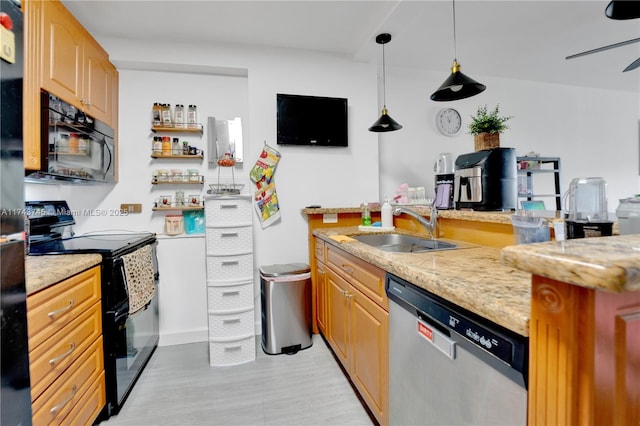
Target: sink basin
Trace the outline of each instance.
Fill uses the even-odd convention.
[[[356,235],[351,237],[361,242],[384,251],[393,252],[407,252],[414,253],[457,249],[459,245],[443,241],[424,238],[401,234],[391,234]]]

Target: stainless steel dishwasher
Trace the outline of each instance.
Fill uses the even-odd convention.
[[[526,425],[527,395],[528,339],[487,320],[406,281],[391,274],[386,275],[386,291],[390,300],[389,313],[390,352],[389,363],[390,425]]]

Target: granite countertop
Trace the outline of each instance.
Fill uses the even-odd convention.
[[[26,285],[27,295],[29,295],[68,278],[76,274],[101,263],[102,259],[101,255],[97,254],[76,254],[72,255],[61,255],[25,256],[25,265]]]
[[[428,253],[388,253],[357,241],[338,242],[330,237],[334,235],[359,235],[358,227],[317,228],[312,233],[321,239],[418,286],[521,335],[528,336],[529,330],[531,275],[502,264],[500,249],[461,243],[466,247],[461,249]],[[404,233],[401,229],[397,233]]]
[[[505,247],[502,251],[502,260],[505,265],[524,271],[556,280],[594,289],[615,292],[635,291],[640,290],[640,234],[607,237],[576,239],[563,241],[557,241]]]
[[[461,210],[438,210],[438,218],[493,223],[506,224],[511,225],[511,216],[515,213],[512,211],[483,211]],[[319,214],[361,213],[360,207],[349,207],[345,208],[305,208],[301,210],[304,215]],[[408,208],[424,216],[429,216],[431,211],[431,207],[422,205],[393,205],[393,207],[403,207]],[[551,222],[562,220],[561,216],[561,212],[544,211],[543,213],[538,212],[539,215],[543,215]],[[379,212],[381,207],[370,207],[371,212]]]

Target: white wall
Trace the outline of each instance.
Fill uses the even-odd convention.
[[[380,151],[380,196],[394,194],[398,185],[406,181],[412,186],[424,185],[433,197],[433,165],[439,152],[451,152],[455,155],[474,151],[473,136],[469,134],[466,127],[479,106],[486,104],[491,108],[499,103],[501,114],[515,116],[508,123],[510,127],[501,137],[501,147],[515,147],[517,155],[524,155],[532,151],[544,156],[561,158],[561,191],[567,190],[572,177],[602,176],[608,183],[609,212],[615,211],[619,198],[626,198],[638,192],[639,119],[638,93],[601,90],[475,75],[471,76],[487,86],[486,91],[474,97],[452,102],[433,102],[428,97],[446,78],[446,73],[420,72],[414,70],[387,68],[387,104],[391,116],[405,127],[399,131],[381,134]],[[435,115],[443,107],[456,107],[463,117],[463,132],[453,138],[441,135],[435,126]],[[544,199],[548,209],[554,209],[553,199]],[[552,188],[541,192],[552,194]]]

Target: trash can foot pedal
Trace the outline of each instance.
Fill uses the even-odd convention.
[[[295,345],[284,347],[281,348],[281,352],[284,354],[291,355],[296,354],[299,350],[303,349],[301,348],[301,344],[297,344]]]

